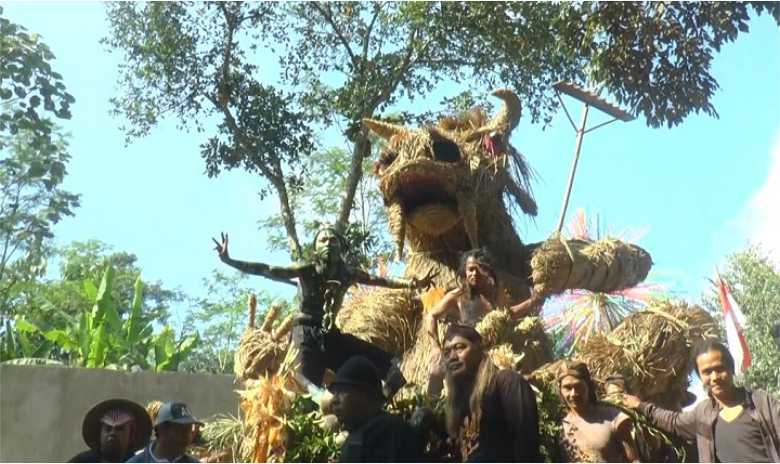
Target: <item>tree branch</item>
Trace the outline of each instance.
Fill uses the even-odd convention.
[[[224,15],[227,26],[227,35],[221,72],[223,83],[219,85],[217,97],[207,94],[205,95],[223,114],[228,127],[231,131],[242,149],[248,153],[256,152],[255,144],[246,136],[228,107],[229,99],[227,79],[229,74],[229,65],[232,55],[233,39],[236,23],[221,1],[219,6]],[[296,257],[301,255],[302,250],[297,233],[295,215],[291,207],[287,190],[281,166],[277,159],[275,167],[276,172],[272,171],[268,166],[262,163],[255,164],[262,174],[271,184],[277,192],[283,221],[292,253]]]
[[[357,59],[350,45],[333,19],[330,11],[330,7],[325,3],[327,10],[320,7],[321,3],[317,2],[312,2],[311,4],[326,20],[329,23],[337,37],[344,47],[349,56],[353,66],[357,66]]]

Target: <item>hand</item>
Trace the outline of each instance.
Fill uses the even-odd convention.
[[[215,249],[218,253],[219,257],[223,262],[229,259],[228,246],[228,237],[227,233],[222,232],[221,235],[221,242],[217,241],[214,237],[212,240],[215,244]]]
[[[639,405],[641,404],[641,400],[637,397],[632,395],[626,394],[622,394],[621,399],[621,404],[626,408],[634,410],[638,409]]]
[[[433,283],[433,279],[438,275],[438,272],[435,272],[431,269],[426,276],[418,280],[413,278],[412,282],[413,286],[417,289],[427,289],[431,287]]]

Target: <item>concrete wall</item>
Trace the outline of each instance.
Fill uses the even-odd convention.
[[[51,366],[26,366],[0,365],[0,462],[63,462],[87,448],[82,439],[82,421],[87,411],[97,403],[110,398],[125,398],[145,406],[148,401],[172,399],[185,402],[196,417],[206,419],[218,413],[237,414],[238,402],[232,376],[199,374],[142,372],[132,373],[101,369],[88,369]]]

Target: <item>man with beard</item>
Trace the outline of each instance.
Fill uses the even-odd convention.
[[[719,342],[711,339],[701,342],[694,347],[693,356],[696,371],[710,399],[701,401],[691,410],[682,412],[666,410],[629,395],[624,395],[624,406],[639,410],[659,428],[689,441],[696,440],[699,462],[780,462],[780,401],[763,391],[737,387],[734,382],[735,365],[733,357],[725,346]]]
[[[186,454],[186,449],[192,442],[193,425],[203,425],[200,421],[194,418],[184,403],[168,401],[160,406],[154,425],[155,439],[141,452],[126,461],[130,463],[153,463],[160,462],[183,463],[196,463],[200,462],[193,456]]]
[[[331,406],[333,412],[349,434],[341,449],[339,462],[418,462],[423,456],[422,438],[400,417],[383,411],[384,400],[379,375],[374,365],[364,356],[353,356],[341,366],[329,388],[333,395]]]
[[[349,265],[342,255],[345,247],[342,238],[333,227],[322,227],[313,238],[315,255],[312,261],[286,267],[272,266],[264,263],[239,261],[229,257],[227,234],[222,234],[221,243],[214,239],[220,259],[225,263],[243,272],[290,284],[292,279],[297,279],[300,307],[291,332],[292,343],[299,351],[301,371],[306,380],[317,387],[321,387],[326,369],[336,370],[353,355],[364,355],[375,365],[385,379],[385,396],[390,399],[405,382],[400,371],[390,355],[381,349],[352,335],[343,333],[334,325],[346,291],[355,283],[392,288],[426,288],[430,285],[434,276],[430,274],[421,280],[392,279],[375,276]]]
[[[538,418],[535,396],[529,383],[517,372],[510,370],[498,370],[482,347],[481,337],[475,329],[469,326],[453,324],[449,326],[444,338],[443,354],[446,361],[448,393],[446,408],[447,433],[457,445],[463,460],[469,462],[540,462]]]
[[[148,443],[151,433],[152,426],[151,421],[144,408],[133,402],[123,399],[112,399],[102,402],[92,408],[85,416],[82,427],[83,439],[90,449],[74,456],[69,462],[124,462]]]

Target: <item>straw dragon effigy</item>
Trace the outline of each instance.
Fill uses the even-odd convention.
[[[384,148],[375,166],[398,256],[404,256],[406,279],[434,275],[433,288],[421,296],[410,290],[356,288],[337,316],[339,327],[403,359],[402,368],[407,379],[421,392],[426,388],[432,344],[421,323],[425,313],[455,281],[460,254],[472,248],[485,247],[494,257],[499,286],[497,310],[492,311],[476,327],[493,349],[493,359],[503,367],[515,367],[547,386],[556,367],[539,317],[512,318],[505,308],[526,301],[541,302],[548,296],[572,289],[608,292],[637,285],[646,277],[653,262],[643,248],[614,239],[590,240],[565,240],[556,234],[540,244],[524,244],[514,228],[511,213],[514,209],[535,217],[538,208],[529,189],[530,169],[522,155],[508,143],[521,115],[520,101],[512,91],[502,89],[491,93],[504,104],[492,120],[479,108],[425,127],[411,128],[377,120],[363,120],[364,125],[383,140]],[[712,320],[703,310],[673,303],[660,303],[627,318],[610,333],[589,339],[579,356],[589,363],[597,381],[613,373],[624,373],[635,393],[652,399],[683,392],[687,383],[686,364],[691,342],[714,331]],[[284,444],[288,437],[281,424],[296,388],[291,376],[286,339],[288,321],[273,329],[274,311],[259,329],[250,324],[236,353],[235,373],[248,387],[241,394],[246,426],[253,430],[245,434],[242,458],[275,461],[284,459]]]
[[[513,208],[534,216],[538,210],[529,187],[530,169],[524,158],[509,142],[509,137],[518,124],[521,114],[520,100],[511,90],[501,89],[491,93],[503,101],[503,106],[491,120],[479,108],[459,116],[441,119],[437,124],[415,129],[376,120],[364,120],[364,125],[384,140],[385,147],[374,166],[398,255],[406,255],[405,277],[421,277],[432,271],[437,274],[435,285],[441,289],[451,286],[455,278],[460,255],[471,248],[484,247],[494,256],[499,288],[499,306],[514,305],[533,296],[540,298],[574,288],[607,291],[633,286],[645,278],[651,266],[650,256],[641,248],[615,240],[592,242],[577,240],[566,241],[556,236],[541,244],[525,245],[517,234],[510,213]],[[359,297],[345,303],[338,319],[342,329],[404,357],[403,370],[407,379],[422,387],[426,386],[432,340],[424,334],[420,322],[426,305],[415,301],[411,292],[387,290],[361,292]],[[508,343],[513,349],[524,351],[523,371],[529,371],[550,359],[541,324],[524,321],[516,325],[509,317],[493,317],[481,324],[484,330],[505,333],[506,337],[493,338],[496,345]]]

